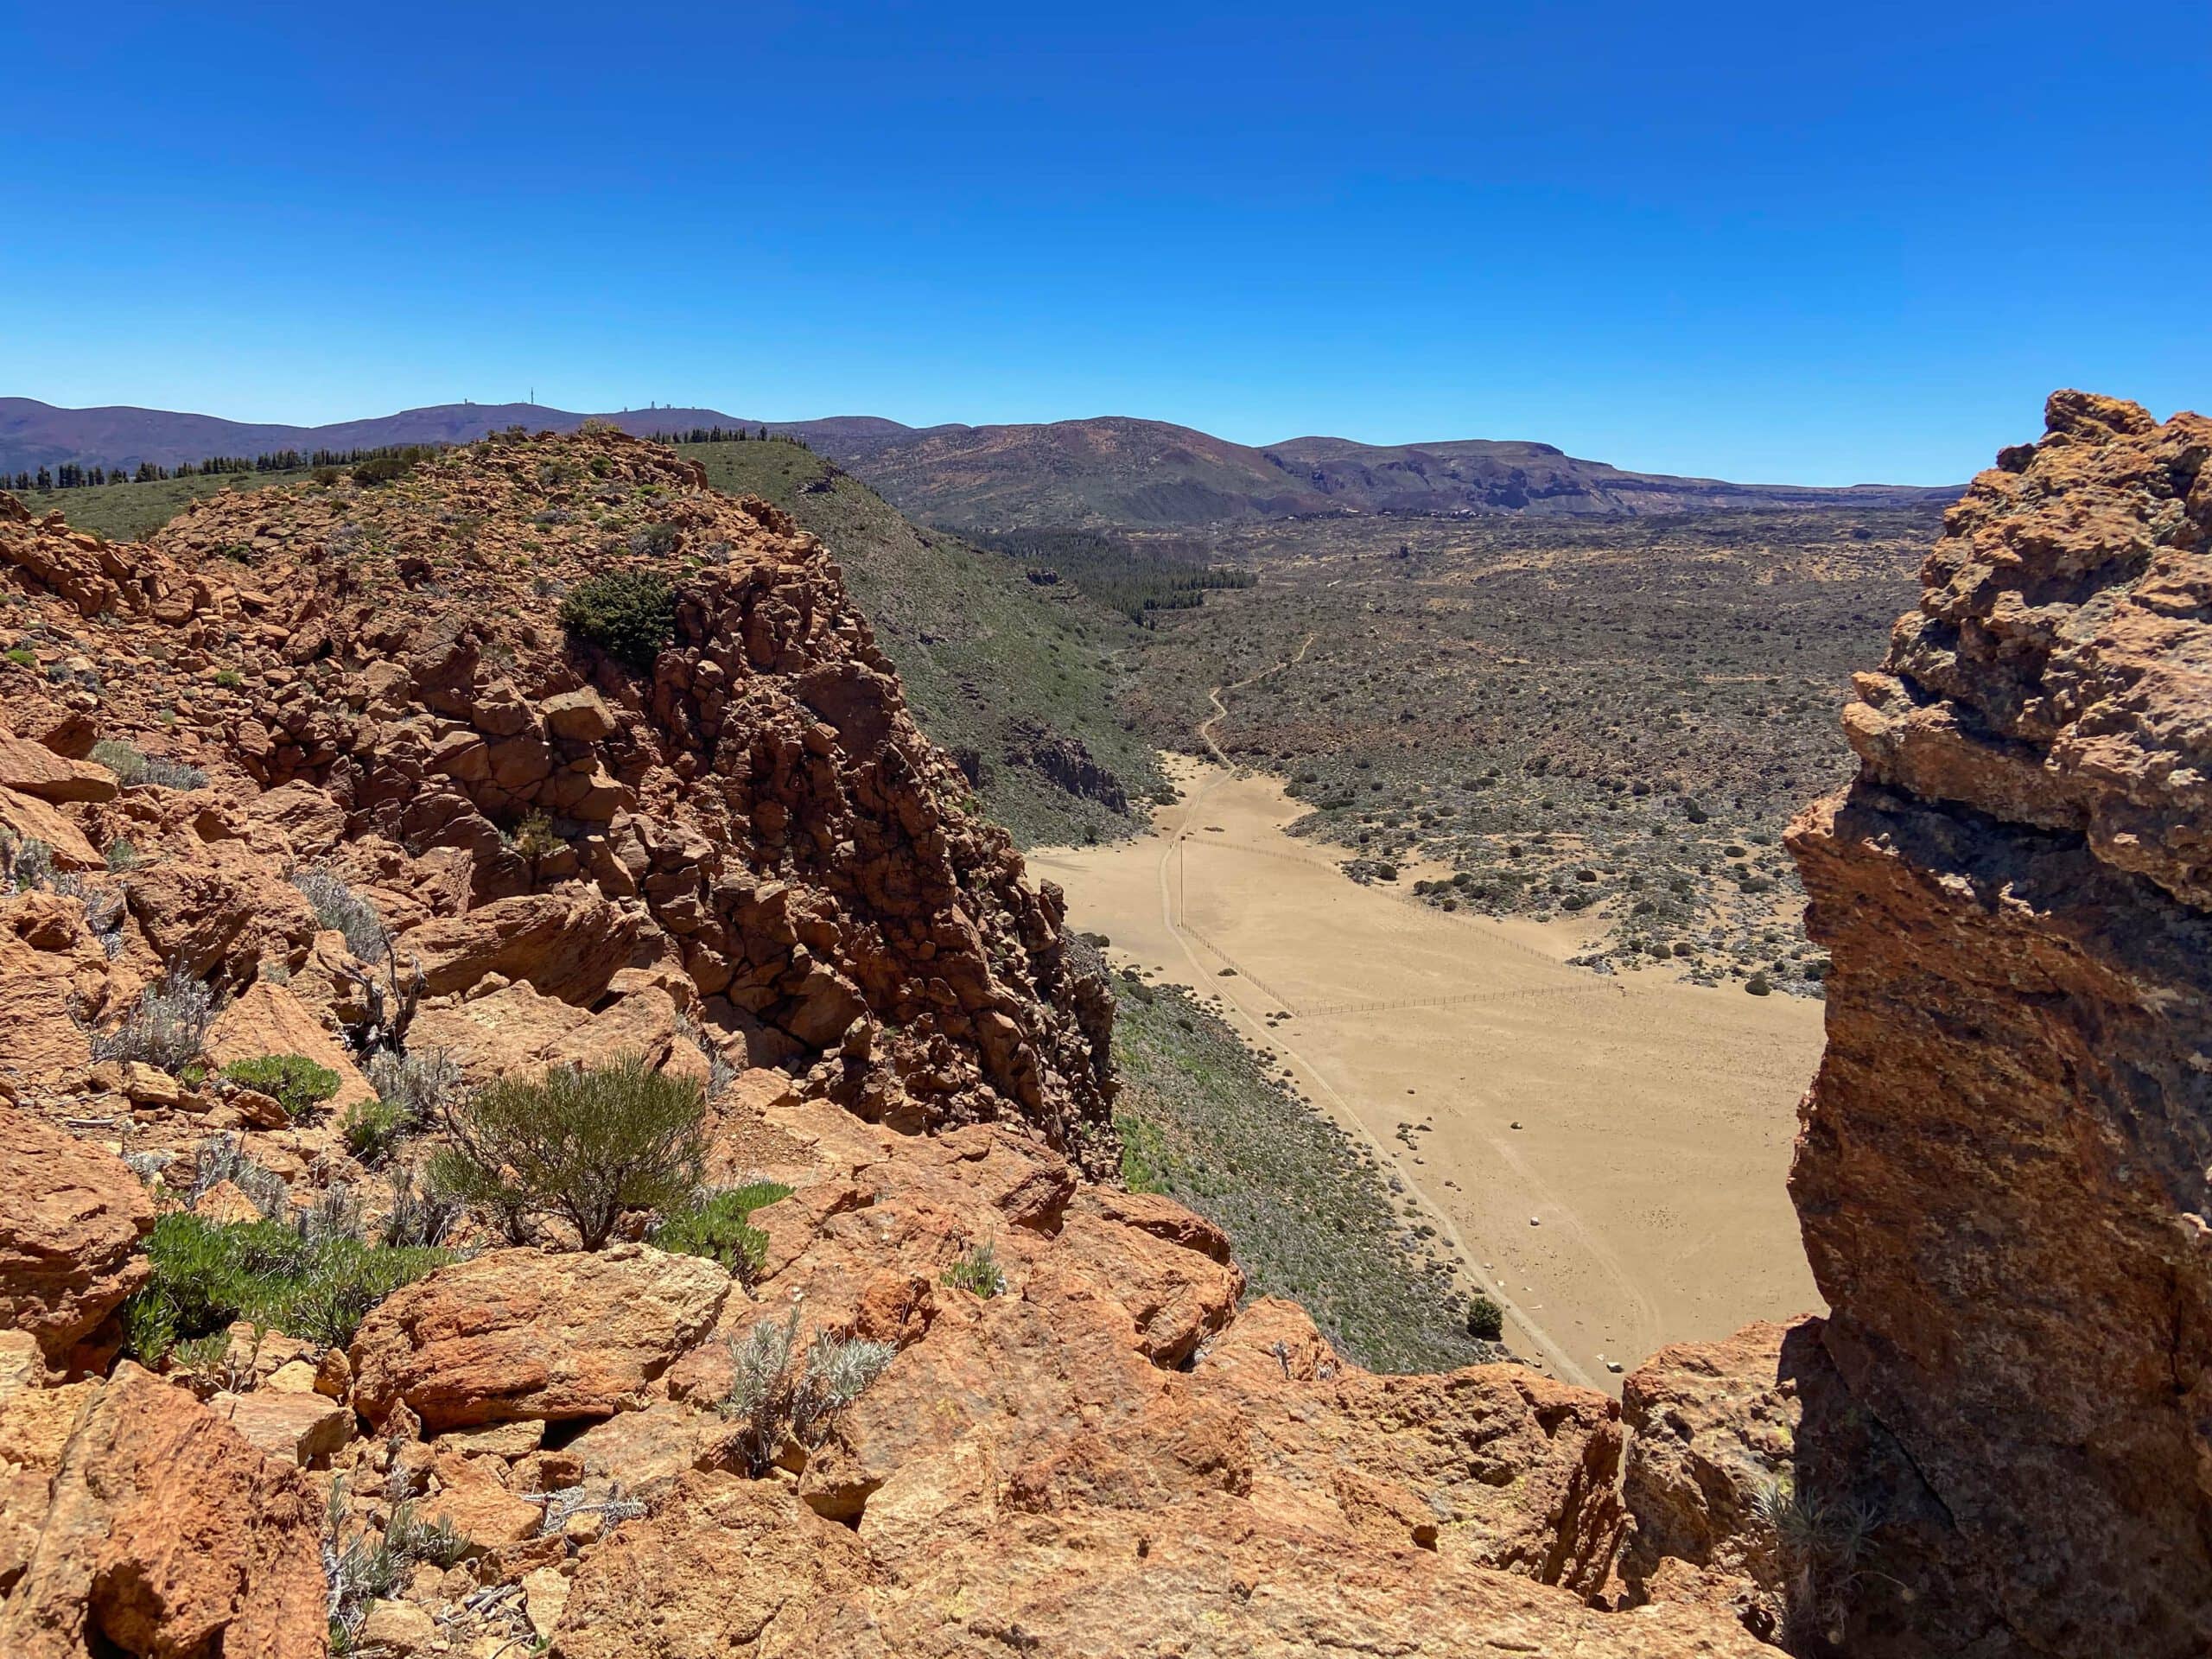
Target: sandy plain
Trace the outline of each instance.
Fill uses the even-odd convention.
[[[1344,877],[1327,849],[1284,833],[1303,810],[1269,777],[1172,758],[1183,800],[1157,810],[1153,832],[1123,845],[1033,853],[1033,873],[1065,888],[1073,925],[1110,938],[1109,958],[1207,995],[1316,1105],[1372,1147],[1467,1275],[1506,1307],[1508,1344],[1555,1376],[1618,1392],[1622,1375],[1666,1343],[1720,1337],[1758,1318],[1784,1318],[1820,1306],[1785,1187],[1798,1102],[1822,1047],[1820,1002],[1684,984],[1656,973],[1610,977],[1567,965],[1595,929],[1447,914]]]

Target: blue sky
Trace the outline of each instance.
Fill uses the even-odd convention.
[[[688,4],[101,7],[71,12],[0,3],[10,67],[0,109],[0,391],[69,404],[128,403],[311,423],[465,397],[594,408],[696,403],[760,419],[868,411],[919,423],[1142,414],[1255,442],[1319,431],[1385,442],[1452,436],[1529,437],[1627,466],[1754,480],[1954,482],[2037,429],[2044,393],[2078,384],[2171,409],[2212,405],[2212,24],[2193,3],[1774,6],[1308,5]]]

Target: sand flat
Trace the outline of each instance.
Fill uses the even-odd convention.
[[[1186,800],[1158,813],[1154,833],[1122,847],[1038,851],[1033,871],[1065,888],[1073,925],[1111,937],[1114,957],[1214,997],[1257,1046],[1282,1058],[1300,1087],[1383,1156],[1509,1314],[1508,1342],[1560,1376],[1618,1390],[1608,1360],[1633,1366],[1665,1343],[1723,1336],[1754,1318],[1786,1318],[1819,1306],[1784,1185],[1800,1097],[1821,1052],[1820,1003],[1686,985],[1656,973],[1605,978],[1565,964],[1587,931],[1570,925],[1445,914],[1344,877],[1328,849],[1283,833],[1303,810],[1271,779],[1175,761]],[[1412,1148],[1395,1137],[1401,1124],[1420,1124]]]

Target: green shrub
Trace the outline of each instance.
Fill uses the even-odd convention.
[[[213,679],[214,684],[222,689],[233,690],[242,687],[244,683],[244,677],[238,671],[232,669],[224,669],[217,672]]]
[[[338,1073],[299,1054],[264,1055],[236,1062],[223,1068],[221,1075],[231,1082],[275,1098],[295,1120],[302,1118],[336,1093],[340,1083]]]
[[[374,486],[395,481],[407,474],[420,461],[435,452],[427,447],[411,446],[405,448],[367,457],[352,467],[351,477],[358,486]]]
[[[27,668],[35,668],[37,661],[35,653],[29,648],[19,646],[10,649],[6,653],[7,659],[16,665]]]
[[[107,848],[105,856],[105,866],[111,872],[122,873],[139,868],[144,863],[144,857],[127,837],[119,837]]]
[[[626,1056],[588,1070],[558,1069],[538,1079],[500,1079],[445,1115],[445,1125],[454,1143],[435,1160],[432,1174],[447,1189],[491,1209],[516,1237],[534,1215],[558,1215],[574,1226],[585,1249],[601,1249],[625,1210],[676,1211],[698,1185],[703,1155],[704,1095],[697,1083],[658,1074],[639,1056]]]
[[[310,1236],[274,1220],[218,1225],[186,1211],[162,1216],[145,1243],[154,1276],[124,1304],[122,1315],[127,1350],[146,1363],[157,1363],[177,1343],[207,1337],[239,1319],[331,1346],[350,1343],[366,1313],[386,1295],[454,1259],[450,1252],[435,1249],[379,1249],[346,1235]]]
[[[1503,1325],[1503,1309],[1495,1300],[1485,1294],[1478,1294],[1468,1303],[1465,1326],[1468,1334],[1484,1340],[1495,1342],[1502,1339]]]
[[[1007,1287],[1006,1276],[995,1256],[995,1245],[988,1240],[972,1247],[941,1274],[941,1281],[950,1287],[965,1290],[987,1300],[1003,1293]]]
[[[563,598],[558,615],[563,627],[637,670],[650,670],[657,655],[674,639],[677,601],[676,590],[664,576],[647,571],[613,571],[582,582]]]
[[[348,1108],[341,1122],[341,1131],[350,1152],[365,1165],[380,1162],[413,1125],[413,1120],[404,1109],[380,1098],[357,1102]]]
[[[748,1224],[751,1213],[790,1195],[792,1189],[774,1181],[757,1180],[733,1189],[698,1192],[686,1204],[669,1214],[652,1231],[650,1242],[663,1251],[701,1256],[717,1261],[750,1288],[766,1259],[767,1234]]]

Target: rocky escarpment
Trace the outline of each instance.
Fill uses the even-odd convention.
[[[1883,673],[1864,676],[1845,724],[1863,764],[1857,781],[1799,822],[1790,841],[1812,899],[1809,930],[1832,953],[1826,1058],[1808,1102],[1792,1185],[1816,1280],[1834,1310],[1804,1380],[1796,1478],[1812,1519],[1852,1537],[1827,1560],[1821,1641],[1851,1655],[2202,1654],[2212,1640],[2212,422],[2184,414],[2162,424],[2134,404],[2064,391],[2051,398],[2044,441],[2005,452],[1953,511]]]
[[[338,1637],[364,1653],[649,1659],[798,1651],[921,1657],[1039,1652],[1749,1656],[1758,1649],[1732,1613],[1655,1576],[1634,1611],[1605,1611],[1623,1532],[1623,1421],[1611,1400],[1505,1364],[1413,1378],[1370,1375],[1341,1359],[1294,1305],[1250,1302],[1225,1236],[1177,1205],[1114,1186],[1106,992],[1062,946],[1054,895],[1030,890],[1003,836],[959,810],[957,772],[918,736],[824,550],[764,507],[715,496],[665,450],[593,433],[499,442],[423,462],[404,477],[207,501],[148,548],[118,547],[12,512],[0,521],[0,1651],[44,1659],[314,1659]],[[664,1254],[633,1210],[595,1251],[565,1222],[531,1230],[483,1203],[434,1217],[427,1166],[453,1124],[431,1106],[364,1135],[339,1109],[621,1055],[704,1086],[704,1174],[722,1198],[753,1192],[748,1243]],[[617,661],[553,622],[562,594],[606,569],[660,572],[675,592],[658,650]],[[238,1063],[297,1056],[331,1080],[321,1107]],[[190,1331],[140,1319],[156,1256],[162,1294],[200,1300]],[[238,1301],[245,1273],[293,1276],[284,1299]]]
[[[913,728],[892,675],[823,545],[770,506],[718,496],[666,451],[610,432],[535,442],[513,438],[442,457],[394,484],[224,495],[197,503],[149,549],[120,549],[16,516],[0,525],[0,568],[13,567],[35,617],[15,616],[26,671],[0,675],[0,722],[22,736],[5,821],[80,867],[115,841],[165,840],[172,856],[128,883],[130,918],[118,972],[128,982],[175,964],[242,991],[264,961],[309,976],[315,928],[302,903],[265,879],[290,865],[325,863],[375,897],[431,1004],[500,978],[498,1016],[448,1030],[454,1047],[503,1058],[496,1029],[543,1028],[620,995],[619,974],[657,976],[735,1065],[823,1066],[855,1108],[919,1128],[1014,1114],[1095,1168],[1111,1167],[1108,993],[1064,955],[1056,893],[1028,888],[1004,834],[962,811],[958,773]],[[663,571],[679,586],[672,638],[642,671],[567,640],[551,618],[563,589],[608,568]],[[213,797],[157,822],[146,799],[112,800],[80,826],[54,823],[49,804],[116,793],[105,772],[73,786],[30,775],[107,740],[207,773]],[[92,1015],[130,988],[77,984]]]

